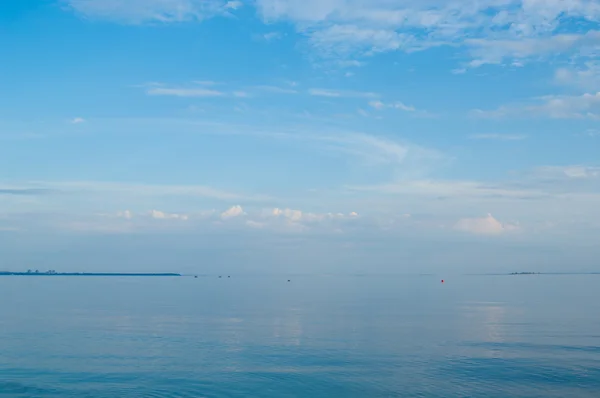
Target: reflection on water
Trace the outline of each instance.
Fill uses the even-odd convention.
[[[600,389],[600,317],[600,295],[593,277],[462,277],[442,285],[433,277],[297,277],[291,286],[285,278],[263,277],[151,279],[87,278],[2,278],[0,282],[0,395],[20,397],[249,397],[329,397],[450,396],[595,397]]]
[[[276,341],[281,341],[283,344],[297,346],[301,346],[302,331],[301,314],[301,310],[294,308],[290,308],[285,311],[285,316],[273,319],[273,339]]]
[[[468,303],[461,308],[461,314],[463,318],[464,326],[462,337],[464,341],[474,341],[491,343],[484,346],[479,346],[480,355],[491,358],[502,358],[504,350],[497,349],[498,345],[492,343],[503,343],[508,337],[507,320],[510,316],[514,317],[518,310],[511,307],[505,303],[495,302],[476,302],[474,303]],[[509,310],[512,314],[508,314]]]
[[[481,311],[483,312],[484,318],[482,323],[486,332],[485,340],[492,342],[502,342],[504,339],[504,324],[503,322],[507,311],[506,307],[498,305],[485,305],[480,307]]]

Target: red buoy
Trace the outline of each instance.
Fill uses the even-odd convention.
[[[444,283],[444,280],[442,278],[441,283]]]

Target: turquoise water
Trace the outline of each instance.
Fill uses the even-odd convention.
[[[13,397],[474,397],[600,397],[600,276],[455,276],[442,285],[436,276],[295,276],[289,284],[286,276],[233,276],[229,278],[148,278],[0,277],[0,396]]]

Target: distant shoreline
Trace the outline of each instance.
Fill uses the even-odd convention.
[[[471,276],[518,276],[523,275],[525,276],[530,275],[553,276],[563,276],[586,275],[600,275],[600,272],[593,272],[588,272],[522,272],[514,273],[516,272],[508,273],[486,273],[468,274],[464,274]]]
[[[541,275],[541,273],[539,272],[513,272],[509,274],[512,275]]]
[[[73,272],[66,272],[62,273],[52,272],[0,272],[0,276],[69,276],[85,276],[92,277],[90,276],[107,277],[181,277],[182,275],[178,273],[91,273],[83,272],[79,273]]]

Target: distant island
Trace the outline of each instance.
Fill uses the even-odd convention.
[[[54,270],[49,270],[41,273],[39,270],[29,270],[25,272],[20,272],[0,271],[0,276],[90,276],[113,277],[117,276],[138,277],[178,277],[183,275],[177,273],[107,273],[85,272],[57,272]]]
[[[509,275],[538,275],[542,273],[536,272],[514,272]]]

